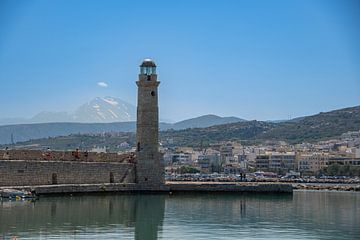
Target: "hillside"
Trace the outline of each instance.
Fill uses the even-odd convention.
[[[208,145],[206,144],[220,141],[237,140],[253,140],[262,133],[274,128],[276,124],[272,123],[265,122],[259,121],[249,121],[245,122],[241,122],[221,125],[212,126],[207,128],[199,128],[179,130],[178,131],[172,130],[168,130],[160,133],[163,140],[172,139],[174,145],[185,146],[198,146],[201,144]]]
[[[338,136],[347,131],[355,131],[360,129],[360,106],[357,106],[328,112],[322,113],[316,115],[300,118],[296,121],[283,122],[276,125],[276,127],[259,135],[258,138],[263,139],[274,139],[276,140],[285,139],[290,142],[314,141]]]
[[[254,121],[234,123],[210,127],[208,128],[177,131],[166,131],[161,135],[166,138],[173,138],[174,144],[185,145],[197,145],[201,142],[211,142],[231,140],[250,140],[254,141],[277,140],[283,140],[292,143],[309,142],[336,137],[347,131],[354,131],[360,129],[360,106],[342,109],[301,118],[296,121],[292,121],[276,123]]]
[[[311,142],[336,137],[348,131],[355,131],[360,130],[360,106],[358,106],[317,114],[312,116],[304,117],[296,121],[292,121],[275,123],[256,121],[241,122],[215,126],[206,128],[189,129],[178,131],[166,131],[161,134],[165,139],[172,138],[175,144],[182,145],[198,145],[202,141],[203,143],[220,141],[235,140],[249,140],[253,141],[282,140],[290,143]]]
[[[54,123],[23,124],[0,126],[0,144],[6,144],[11,143],[12,135],[14,142],[20,142],[27,141],[31,139],[36,139],[60,136],[66,136],[72,134],[100,133],[107,132],[135,132],[136,128],[136,124],[133,120],[132,122],[97,123],[76,123],[72,122]],[[238,118],[230,117],[221,117],[213,115],[206,115],[206,116],[195,118],[172,124],[168,123],[160,123],[160,130],[175,129],[182,129],[193,128],[196,126],[211,126],[217,124],[222,124],[227,122],[244,121]]]
[[[208,114],[210,115],[205,115],[198,117],[189,119],[175,123],[171,128],[175,130],[190,128],[203,128],[212,126],[238,122],[242,122],[246,121],[246,120],[235,117],[221,117],[214,115]]]
[[[261,142],[269,140],[282,140],[291,143],[312,142],[337,137],[343,133],[349,131],[355,131],[360,130],[360,106],[357,106],[319,114],[302,118],[296,121],[276,123],[257,121],[247,121],[213,126],[205,128],[198,128],[178,130],[170,129],[160,132],[160,137],[162,141],[167,142],[171,139],[174,145],[181,146],[198,146],[220,141],[237,140],[255,142]],[[77,134],[66,137],[60,137],[45,139],[33,140],[18,144],[18,146],[23,145],[51,146],[54,149],[73,148],[81,146],[87,148],[95,145],[100,146],[110,146],[126,142],[133,144],[135,136],[133,133],[126,133],[114,136],[92,136]],[[95,130],[99,127],[99,132],[101,132],[103,124],[89,124],[89,128]],[[117,126],[113,126],[113,124],[109,124],[108,132],[114,131],[114,128],[120,129],[121,123]],[[128,124],[128,130],[134,130],[134,122]],[[78,126],[74,126],[79,133],[81,124]],[[166,127],[169,128],[171,125],[167,123]],[[47,128],[50,132],[51,125]]]
[[[44,150],[48,148],[55,150],[73,150],[79,148],[85,150],[90,150],[96,146],[101,148],[104,147],[113,152],[129,149],[121,145],[125,142],[131,146],[135,146],[135,133],[129,133],[107,134],[92,135],[86,134],[72,134],[67,136],[63,136],[53,137],[31,140],[21,143],[16,144],[14,147],[24,149],[29,149]]]

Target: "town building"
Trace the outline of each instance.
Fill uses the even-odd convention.
[[[219,154],[215,153],[212,154],[200,155],[198,157],[197,163],[202,173],[212,173],[217,172],[219,173],[221,171],[220,158]]]
[[[295,152],[266,152],[265,154],[259,155],[256,158],[256,168],[264,170],[294,170],[295,168]]]
[[[328,153],[316,152],[311,152],[309,153],[301,153],[297,155],[297,168],[299,172],[306,173],[315,173],[329,166],[329,155]]]

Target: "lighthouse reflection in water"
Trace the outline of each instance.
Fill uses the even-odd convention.
[[[0,239],[10,239],[15,236],[20,239],[166,239],[272,239],[356,239],[360,234],[360,193],[330,192],[299,192],[289,195],[262,195],[226,194],[182,194],[166,195],[162,194],[116,195],[101,195],[58,197],[44,197],[35,202],[0,202]]]

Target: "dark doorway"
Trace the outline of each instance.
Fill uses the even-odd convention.
[[[54,173],[52,175],[52,184],[58,184],[57,175],[58,174]]]
[[[110,183],[114,183],[114,175],[111,171],[110,174]]]

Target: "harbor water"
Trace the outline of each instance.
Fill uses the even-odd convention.
[[[41,197],[36,201],[8,201],[4,200],[0,202],[0,239],[77,239],[228,239],[360,239],[360,192],[296,191],[292,194],[264,194],[260,195],[232,193],[184,194],[121,194]]]

